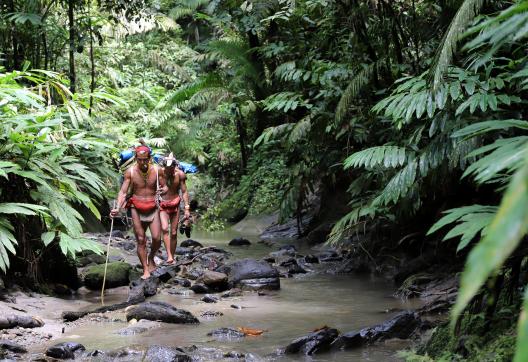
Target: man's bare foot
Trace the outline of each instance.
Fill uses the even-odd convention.
[[[141,277],[141,279],[145,280],[149,278],[150,276],[150,271],[148,270],[146,270]]]
[[[150,260],[148,264],[148,270],[149,274],[153,272],[157,267],[155,262],[153,261],[155,260]]]
[[[174,259],[167,259],[165,263],[169,265],[175,264],[174,263]]]

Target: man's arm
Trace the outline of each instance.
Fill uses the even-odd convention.
[[[184,216],[187,218],[191,217],[190,216],[190,212],[189,195],[187,190],[186,181],[186,176],[184,172],[179,172],[180,184],[180,190],[181,188],[182,195],[184,202]]]
[[[160,167],[158,167],[159,183],[159,194],[162,195],[166,194],[168,192],[168,188],[164,170]]]
[[[115,208],[111,211],[110,216],[112,217],[116,216],[125,205],[124,205],[129,187],[132,181],[131,178],[130,168],[125,173],[125,178],[123,183],[120,189],[117,200],[117,204]]]

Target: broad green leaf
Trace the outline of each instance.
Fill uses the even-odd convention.
[[[23,203],[0,203],[0,214],[15,214],[34,215],[45,212],[48,210],[46,207],[38,205]]]
[[[525,286],[525,291],[523,300],[523,304],[521,312],[519,316],[517,333],[516,350],[513,362],[526,362],[528,359],[528,287]]]
[[[528,164],[525,160],[525,165],[515,173],[502,200],[498,211],[488,229],[485,237],[473,248],[468,257],[465,268],[462,274],[460,288],[457,300],[452,312],[452,320],[453,324],[471,300],[478,292],[489,276],[501,266],[507,258],[515,249],[522,238],[528,230]]]
[[[54,233],[56,232],[45,232],[41,235],[41,239],[46,247],[47,246],[54,240],[56,234]]]

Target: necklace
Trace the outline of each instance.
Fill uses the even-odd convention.
[[[150,169],[150,167],[148,167],[146,172],[143,172],[138,166],[139,172],[144,181],[145,186],[147,185],[148,177]]]

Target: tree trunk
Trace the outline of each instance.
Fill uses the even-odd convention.
[[[241,155],[241,164],[242,172],[245,172],[247,165],[247,155],[246,151],[245,142],[246,134],[245,129],[239,117],[236,117],[236,125],[239,138],[240,149]]]
[[[93,31],[91,18],[89,13],[89,20],[90,52],[91,74],[90,94],[89,109],[89,114],[91,117],[93,105],[93,94],[95,90],[96,83],[95,78],[96,74],[95,69],[94,50]]]
[[[11,27],[10,31],[12,43],[13,52],[12,67],[13,70],[19,69],[21,63],[19,58],[18,45],[18,39],[16,31],[16,26],[13,21],[12,23],[11,21]],[[15,12],[15,8],[14,1],[12,0],[8,0],[8,4],[9,10],[12,14],[13,13]]]
[[[68,0],[68,11],[69,33],[69,68],[70,90],[74,94],[76,90],[76,85],[75,62],[74,58],[75,46],[75,34],[74,11],[74,0]]]

